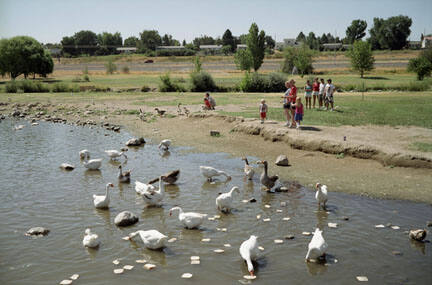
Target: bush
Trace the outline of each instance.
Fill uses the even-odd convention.
[[[159,85],[159,91],[162,92],[184,92],[185,90],[186,89],[182,86],[173,82],[172,82],[171,78],[169,74],[165,74],[160,76],[161,83]]]
[[[197,72],[191,73],[191,85],[192,83],[191,91],[195,92],[212,91],[216,91],[217,87],[212,77],[209,73],[202,71],[201,72]]]
[[[302,78],[306,74],[311,74],[313,71],[313,67],[312,65],[313,61],[313,56],[316,54],[304,44],[300,48],[291,47],[287,47],[284,51],[284,61],[281,67],[281,71],[285,73],[291,74],[295,66]]]
[[[273,73],[269,75],[264,75],[256,73],[252,73],[246,72],[244,77],[240,83],[238,87],[241,91],[246,92],[280,92],[285,90],[285,77],[278,73]]]
[[[128,66],[123,66],[122,68],[122,72],[126,74],[129,74],[130,70]]]
[[[158,50],[156,53],[157,56],[192,56],[196,54],[197,53],[193,50],[189,49],[184,49],[182,50]]]
[[[38,93],[49,92],[49,88],[45,85],[40,82],[35,82],[28,80],[25,80],[21,81],[19,86],[23,91],[25,93]]]
[[[426,57],[422,56],[421,56],[417,58],[410,59],[407,69],[409,72],[413,72],[417,73],[417,79],[419,80],[423,80],[425,76],[430,76],[431,74],[432,68],[432,64]]]
[[[148,92],[152,89],[146,85],[143,85],[141,88],[141,92]]]
[[[55,83],[52,88],[51,91],[55,93],[66,92],[72,91],[71,90],[71,89],[67,84],[63,83]]]
[[[249,50],[245,49],[240,49],[239,51],[238,49],[234,56],[234,60],[237,67],[240,70],[250,71],[253,65],[253,59],[251,54]]]
[[[90,80],[89,76],[86,74],[83,76],[83,80],[87,82],[91,81]]]
[[[117,70],[117,66],[113,63],[112,59],[109,59],[107,63],[105,65],[107,75],[108,74],[112,74]]]
[[[272,73],[268,75],[268,85],[266,93],[267,92],[280,92],[285,91],[286,87],[285,88],[285,83],[286,79],[285,76],[279,73]]]
[[[14,80],[9,82],[5,85],[5,89],[6,93],[17,93],[18,89],[17,83]]]

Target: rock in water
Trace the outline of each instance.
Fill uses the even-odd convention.
[[[410,229],[409,236],[411,239],[419,241],[423,241],[426,236],[426,231],[422,229],[419,229],[415,230],[411,230]]]
[[[129,211],[123,211],[116,216],[114,222],[117,226],[127,226],[135,224],[139,219],[136,215]]]
[[[26,235],[30,236],[31,235],[47,235],[50,231],[49,229],[42,227],[32,227],[34,228],[30,228],[26,233]]]
[[[62,163],[60,166],[60,168],[65,170],[69,170],[69,171],[74,169],[75,167],[74,165],[66,163]]]
[[[288,159],[286,155],[279,155],[276,160],[275,164],[279,166],[290,166],[289,163]]]
[[[129,139],[126,143],[126,146],[140,146],[146,143],[143,137],[139,137],[141,138],[133,138]]]

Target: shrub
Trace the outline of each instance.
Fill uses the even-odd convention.
[[[158,50],[156,53],[157,56],[192,56],[196,54],[196,53],[194,50],[190,49],[185,49],[183,50]]]
[[[191,91],[197,92],[208,91],[216,91],[217,87],[212,77],[209,73],[202,71],[201,72],[197,72],[191,73],[191,85],[192,83]]]
[[[285,84],[286,79],[285,76],[279,73],[272,73],[268,75],[268,84],[266,93],[267,92],[281,92],[285,90],[286,89]]]
[[[40,82],[35,82],[28,80],[25,80],[21,81],[19,86],[23,91],[25,93],[38,93],[47,92],[49,91],[48,87]]]
[[[185,90],[186,89],[182,86],[173,82],[172,82],[171,78],[169,74],[165,74],[160,76],[161,83],[159,85],[159,91],[162,92],[184,92]]]
[[[152,89],[146,85],[143,85],[141,88],[141,92],[148,92]]]
[[[89,76],[86,74],[83,76],[83,80],[87,82],[91,81],[90,80]]]
[[[122,68],[122,72],[126,74],[129,74],[130,70],[128,66],[123,66]]]
[[[71,89],[67,84],[63,83],[55,83],[52,88],[51,91],[55,93],[64,92],[69,92]]]
[[[83,70],[82,71],[83,75],[88,75],[88,66],[85,66]]]
[[[291,47],[287,47],[284,51],[284,61],[281,67],[282,72],[290,74],[293,70],[295,66],[302,78],[306,74],[311,74],[313,71],[313,65],[312,67],[313,60],[313,56],[316,54],[304,44],[299,48]]]
[[[105,65],[107,75],[108,74],[112,74],[117,70],[117,66],[113,63],[112,59],[109,59],[107,63]]]
[[[246,92],[280,92],[285,90],[285,77],[278,73],[273,73],[268,75],[264,75],[256,73],[252,73],[246,72],[244,77],[240,83],[238,87],[241,91]]]
[[[234,56],[234,60],[238,69],[241,70],[250,71],[253,65],[253,59],[251,54],[249,50],[245,49],[240,49],[239,51],[238,49]]]
[[[93,90],[96,92],[107,92],[111,90],[110,87],[102,86],[95,86]]]
[[[431,75],[432,67],[432,63],[425,57],[421,56],[417,58],[410,59],[407,69],[409,72],[413,72],[417,73],[417,79],[419,80],[423,80],[425,76],[429,76]]]
[[[17,83],[16,83],[15,80],[9,82],[5,85],[5,89],[6,93],[17,93],[18,89]]]

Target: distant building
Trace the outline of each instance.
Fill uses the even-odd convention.
[[[199,46],[200,50],[202,50],[217,51],[222,49],[222,45],[201,45]]]
[[[421,41],[421,48],[423,49],[432,47],[432,35],[423,36],[422,34]]]
[[[169,51],[178,50],[183,50],[187,49],[183,46],[158,46],[157,45],[156,50],[171,50]]]
[[[422,42],[420,41],[408,41],[408,48],[413,49],[419,49],[421,48]]]
[[[282,50],[286,47],[296,47],[300,46],[300,43],[295,40],[297,39],[291,38],[287,38],[289,39],[284,39],[283,42],[276,42],[275,47],[275,49]]]
[[[136,47],[119,47],[115,49],[117,50],[116,51],[120,52],[121,53],[134,53],[138,50],[137,49]]]
[[[343,47],[342,43],[327,43],[322,45],[324,50],[339,50]]]
[[[237,46],[237,50],[246,49],[247,49],[247,45],[245,44],[238,44]]]

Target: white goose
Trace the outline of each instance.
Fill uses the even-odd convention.
[[[105,150],[105,152],[110,158],[111,159],[116,159],[122,156],[126,157],[124,158],[127,159],[128,159],[125,153],[123,152],[121,152],[117,150]]]
[[[94,203],[94,205],[95,207],[100,209],[109,207],[110,199],[108,189],[109,191],[109,187],[113,187],[115,186],[111,183],[107,183],[109,184],[106,184],[106,194],[104,195],[93,195]]]
[[[239,250],[241,257],[245,260],[247,264],[248,270],[250,272],[251,276],[254,276],[254,268],[252,262],[254,260],[258,257],[259,250],[258,247],[257,238],[255,235],[251,235],[249,239],[243,242],[240,247]]]
[[[308,250],[307,254],[305,258],[307,262],[311,260],[311,259],[315,261],[320,257],[325,255],[325,252],[328,246],[324,239],[322,235],[322,231],[317,228],[316,229],[312,238],[308,246]]]
[[[90,159],[90,152],[86,149],[84,149],[79,152],[80,159]]]
[[[203,176],[206,177],[209,182],[211,182],[213,178],[213,177],[220,176],[225,176],[227,179],[227,181],[231,179],[231,178],[228,174],[223,171],[219,170],[209,166],[200,166],[200,171]]]
[[[182,208],[178,207],[174,207],[170,209],[169,215],[171,216],[173,211],[178,210],[179,212],[179,221],[183,223],[183,224],[186,228],[191,229],[199,227],[202,223],[207,214],[203,214],[194,212],[183,212]]]
[[[233,192],[235,192],[239,193],[239,188],[235,186],[234,186],[229,192],[220,194],[216,199],[216,205],[218,209],[219,210],[223,212],[229,212],[231,208],[233,200]]]
[[[165,194],[164,189],[164,185],[162,182],[162,177],[160,177],[159,182],[159,187],[156,191],[156,189],[153,185],[147,184],[142,183],[138,181],[135,182],[135,189],[137,193],[141,195],[144,201],[149,205],[158,205],[163,199]]]
[[[321,185],[320,183],[316,183],[316,186],[317,190],[315,196],[316,199],[318,203],[318,209],[320,208],[321,204],[323,204],[323,208],[325,211],[326,207],[326,203],[328,199],[327,185]]]
[[[100,243],[98,235],[96,234],[91,233],[90,229],[86,229],[85,232],[85,234],[82,242],[84,247],[94,248],[98,247]]]
[[[165,140],[162,140],[158,146],[158,148],[161,148],[162,146],[163,150],[168,150],[170,145],[171,145],[171,140],[167,139],[163,139]]]
[[[253,167],[249,165],[249,163],[247,157],[244,157],[241,159],[245,161],[244,170],[244,172],[248,180],[252,180],[255,172]]]
[[[102,159],[93,159],[89,160],[88,157],[85,157],[83,163],[86,168],[90,170],[97,170],[101,167],[102,161]]]
[[[137,235],[139,235],[143,242],[146,247],[150,249],[158,249],[164,247],[167,239],[167,236],[163,234],[156,230],[149,230],[145,231],[143,230],[139,230],[128,235],[128,239],[130,240]]]

